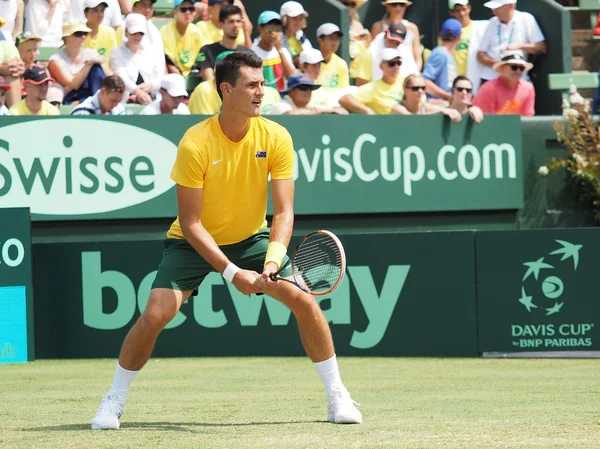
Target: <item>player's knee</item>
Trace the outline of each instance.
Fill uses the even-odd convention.
[[[144,322],[145,325],[154,330],[159,331],[163,329],[174,317],[177,312],[168,311],[163,309],[154,308],[151,310],[145,310],[141,318]]]

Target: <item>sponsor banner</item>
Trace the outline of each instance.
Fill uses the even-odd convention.
[[[0,363],[26,362],[34,359],[33,328],[33,310],[30,224],[30,214],[27,208],[10,209],[6,208],[0,208]]]
[[[482,124],[474,125],[469,119],[460,124],[451,124],[443,116],[413,117],[393,117],[334,116],[330,117],[271,117],[286,127],[294,139],[296,192],[295,213],[300,214],[325,214],[519,209],[523,207],[523,178],[521,124],[519,116],[488,116]],[[30,207],[35,220],[78,220],[126,218],[169,218],[177,215],[173,182],[169,178],[179,141],[187,129],[203,118],[196,116],[127,117],[60,117],[48,119],[8,117],[3,120],[0,148],[0,203],[12,207]],[[325,192],[327,200],[313,201]],[[266,149],[258,148],[257,153],[266,157]]]
[[[335,292],[318,300],[331,326],[338,355],[420,356],[477,356],[476,334],[474,232],[442,232],[437,233],[367,234],[341,236],[348,258],[347,276]],[[163,248],[159,241],[137,242],[34,244],[35,269],[37,358],[117,357],[124,337],[145,307]],[[294,317],[285,306],[266,296],[244,296],[214,272],[200,286],[198,296],[187,301],[159,337],[153,356],[304,355]]]
[[[476,233],[479,352],[592,351],[600,350],[600,330],[598,324],[600,317],[600,304],[597,300],[597,258],[600,251],[600,229],[567,229],[557,230],[482,232]]]

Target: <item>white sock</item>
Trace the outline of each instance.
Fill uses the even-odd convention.
[[[122,368],[118,362],[117,365],[113,380],[112,386],[111,388],[117,391],[121,395],[126,396],[126,395],[131,383],[139,371],[130,371]]]
[[[343,387],[339,372],[336,356],[335,354],[329,359],[321,362],[313,363],[316,368],[319,375],[320,375],[327,393],[330,394],[332,385],[335,385]]]

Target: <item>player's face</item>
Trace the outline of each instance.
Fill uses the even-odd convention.
[[[238,37],[240,30],[242,26],[242,20],[240,14],[235,14],[230,16],[222,23],[222,27],[224,34],[230,39],[235,39]]]
[[[262,70],[245,66],[240,68],[240,76],[231,90],[230,103],[234,111],[246,117],[255,117],[259,116],[264,95],[264,78]]]

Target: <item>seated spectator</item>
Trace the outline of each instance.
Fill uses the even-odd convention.
[[[20,57],[24,64],[26,69],[32,66],[36,63],[39,53],[38,46],[41,39],[30,32],[25,32],[17,36],[15,43],[19,53]]]
[[[6,82],[11,86],[11,88],[7,95],[6,103],[9,108],[21,100],[21,77],[25,70],[25,64],[20,58],[19,52],[15,46],[6,41],[0,41],[0,76],[4,77]]]
[[[304,49],[312,48],[312,44],[303,31],[307,25],[306,19],[308,15],[301,4],[295,1],[287,1],[280,7],[280,14],[282,22],[283,32],[282,37],[283,45],[291,54],[294,65],[297,67],[299,66],[299,56]]]
[[[312,48],[311,49],[307,49],[302,52],[299,59],[301,69],[303,73],[311,77],[315,84],[319,84],[318,81],[324,60],[323,56],[319,50]],[[339,98],[335,99],[333,95],[330,95],[326,89],[321,88],[313,91],[312,90],[311,103],[316,106],[325,108],[339,106]]]
[[[454,122],[460,122],[462,118],[461,114],[456,109],[447,108],[432,104],[427,101],[425,93],[426,88],[425,83],[425,79],[419,74],[414,74],[409,76],[404,80],[403,87],[404,92],[402,101],[394,106],[391,111],[392,114],[407,115],[422,115],[443,114],[447,116]]]
[[[365,4],[367,0],[340,0],[348,9],[350,17],[350,26],[349,33],[350,47],[349,49],[351,61],[349,69],[351,78],[355,78],[355,60],[357,56],[367,50],[371,42],[371,34],[363,25],[360,20],[357,10],[359,8]]]
[[[9,109],[7,107],[5,103],[7,97],[7,93],[11,88],[10,84],[6,80],[4,77],[0,76],[0,116],[5,116],[10,115]]]
[[[157,99],[145,107],[140,113],[140,115],[190,115],[190,111],[184,101],[188,96],[186,88],[186,80],[182,75],[176,74],[167,74],[162,79],[160,92]]]
[[[325,23],[318,27],[316,34],[317,34],[318,42],[321,53],[324,60],[321,64],[320,74],[317,83],[322,85],[324,89],[331,93],[350,87],[349,78],[349,69],[347,63],[335,53],[339,50],[341,38],[343,34],[338,26],[332,23]]]
[[[427,60],[422,74],[427,87],[426,91],[428,98],[439,99],[450,101],[452,84],[456,76],[456,65],[453,54],[457,48],[461,38],[462,26],[460,22],[453,17],[444,21],[440,34],[442,40],[442,44],[434,48]]]
[[[381,61],[380,57],[381,53],[384,48],[393,48],[397,49],[403,62],[400,73],[401,76],[407,76],[418,72],[411,49],[405,44],[405,40],[407,30],[403,23],[391,25],[388,30],[377,35],[367,50],[357,57],[355,73],[356,77],[356,85],[360,86],[370,81],[377,81],[384,75],[380,67]]]
[[[458,111],[462,115],[467,114],[477,123],[481,123],[484,117],[483,112],[479,107],[473,105],[473,84],[466,76],[459,76],[453,81],[452,94],[449,107]]]
[[[383,19],[373,24],[371,31],[371,36],[376,36],[382,32],[387,31],[391,25],[403,23],[407,30],[404,44],[409,48],[413,59],[416,65],[416,72],[420,72],[423,66],[420,37],[421,35],[418,28],[415,24],[404,19],[408,6],[412,5],[412,2],[407,0],[386,0],[382,2],[387,11]],[[401,53],[405,63],[408,59],[405,55]]]
[[[115,29],[107,25],[103,25],[105,10],[108,6],[105,0],[85,0],[84,14],[87,21],[86,25],[91,30],[83,44],[83,48],[91,48],[96,50],[98,54],[108,59],[110,58],[110,53],[113,48],[117,47],[117,41]]]
[[[123,99],[125,92],[125,85],[121,79],[116,75],[106,76],[102,82],[101,87],[94,95],[87,98],[71,111],[71,115],[126,115],[126,110],[123,103]]]
[[[128,91],[125,96],[132,96],[129,101],[141,104],[149,104],[159,91],[164,74],[160,71],[163,67],[161,61],[157,65],[153,59],[151,51],[142,48],[141,42],[147,29],[146,19],[143,15],[133,12],[128,14],[125,20],[126,43],[114,49],[111,55],[110,63],[115,74],[119,76],[124,83]]]
[[[474,105],[478,106],[485,114],[519,114],[523,116],[535,116],[535,89],[531,82],[522,79],[522,75],[533,67],[532,63],[527,62],[522,51],[506,51],[501,60],[493,65],[494,70],[499,73],[499,77],[482,85],[474,101]]]
[[[252,51],[248,48],[238,44],[237,39],[240,34],[242,23],[242,11],[238,6],[230,5],[223,5],[220,10],[220,23],[222,30],[222,37],[220,41],[205,46],[201,48],[198,58],[198,62],[194,66],[193,70],[199,70],[202,78],[205,81],[214,79],[214,68],[216,64],[216,60],[219,55],[224,52],[235,51]]]
[[[64,12],[62,0],[27,0],[25,7],[25,30],[42,39],[40,43],[40,47],[60,47],[62,44],[62,27]]]
[[[402,60],[398,51],[392,48],[385,48],[381,53],[381,69],[383,73],[383,77],[379,80],[362,85],[355,91],[340,98],[339,104],[351,112],[370,115],[379,114],[390,114],[392,107],[401,100],[403,92],[403,77],[400,77],[400,68],[402,64]]]
[[[507,50],[519,50],[523,52],[525,61],[527,61],[527,54],[535,55],[539,52],[546,53],[547,47],[544,36],[533,15],[516,9],[517,0],[494,0],[483,4],[492,10],[494,17],[490,21],[481,42],[477,57],[480,63],[485,66],[481,73],[482,83],[489,80],[496,79],[498,75],[494,68],[495,64],[501,60],[501,54]],[[528,76],[524,73],[524,79],[529,80]]]
[[[0,2],[0,18],[5,21],[5,25],[1,25],[1,34],[3,34],[6,41],[14,45],[17,36],[23,32],[24,18],[24,8],[25,8],[23,0],[4,0]]]
[[[196,24],[203,38],[203,44],[206,45],[221,41],[224,35],[224,30],[222,29],[221,12],[222,8],[225,6],[231,7],[233,5],[224,5],[222,0],[208,0],[208,20],[199,22]],[[241,8],[235,7],[239,10],[240,18],[238,32],[235,37],[237,45],[242,46],[246,44],[246,37],[242,28],[242,17]]]
[[[62,49],[50,57],[48,68],[56,81],[50,88],[48,94],[49,101],[56,105],[76,103],[92,95],[98,89],[105,76],[112,73],[108,67],[106,58],[93,49],[82,47],[90,31],[83,21],[73,20],[63,23],[63,37],[65,44]]]
[[[262,12],[258,18],[259,39],[252,45],[252,51],[263,60],[263,72],[265,80],[265,85],[280,91],[285,89],[286,79],[296,72],[290,52],[283,46],[282,37],[282,23],[280,15],[276,12],[267,10]]]
[[[120,45],[122,41],[122,33],[121,28],[123,21],[122,15],[128,13],[131,8],[128,0],[126,9],[122,9],[120,3],[124,0],[103,0],[107,5],[102,22],[102,25],[110,27],[114,29],[117,42],[117,45]],[[86,0],[71,0],[67,2],[68,6],[67,14],[68,20],[81,20],[86,21],[85,9],[86,7]]]
[[[46,100],[50,83],[54,83],[54,80],[47,69],[39,65],[34,65],[26,70],[23,76],[23,81],[27,94],[26,98],[11,107],[10,112],[11,115],[32,115],[43,116],[60,115],[59,109]]]
[[[167,59],[167,69],[169,73],[179,73],[185,76],[189,74],[198,57],[199,51],[203,44],[203,39],[199,29],[192,23],[194,16],[194,5],[195,1],[189,0],[174,0],[174,6],[173,13],[174,19],[160,29],[163,40],[165,52]]]
[[[154,4],[157,0],[133,0],[132,12],[142,14],[147,20],[146,24],[147,30],[141,42],[142,48],[151,51],[153,58],[153,63],[159,67],[161,73],[165,73],[166,69],[165,58],[165,51],[162,36],[159,30],[152,20],[154,13]],[[123,29],[123,41],[126,40]]]
[[[305,74],[299,73],[291,76],[288,80],[287,89],[280,92],[285,97],[273,105],[269,113],[272,115],[309,115],[332,114],[337,114],[348,115],[347,111],[340,107],[334,108],[326,108],[317,106],[311,102],[311,98],[312,92],[322,87],[314,83],[311,77]]]

